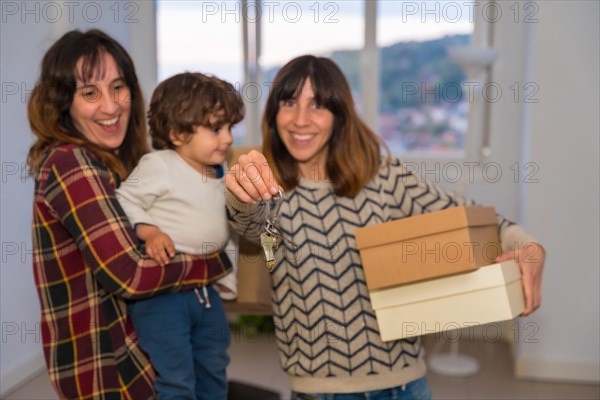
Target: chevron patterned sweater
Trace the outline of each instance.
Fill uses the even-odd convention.
[[[360,227],[465,204],[465,199],[442,191],[428,183],[420,181],[396,159],[382,167],[378,175],[355,197],[337,197],[327,182],[313,182],[302,179],[297,187],[287,193],[278,220],[278,227],[284,236],[297,244],[297,248],[293,249],[286,245],[280,246],[276,254],[277,265],[272,273],[273,313],[281,364],[289,376],[291,390],[308,393],[346,393],[367,391],[402,385],[425,375],[426,370],[420,337],[384,343],[380,337],[374,312],[371,306],[354,232]],[[264,202],[257,205],[241,203],[228,192],[226,196],[229,215],[238,231],[251,240],[258,242],[258,236],[264,229],[266,210]],[[499,227],[502,245],[506,249],[533,241],[519,226],[499,216]]]

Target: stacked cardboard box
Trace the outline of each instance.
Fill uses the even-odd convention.
[[[524,308],[519,266],[513,260],[494,265],[494,260],[501,251],[498,238],[496,214],[492,207],[463,206],[361,228],[356,231],[356,241],[360,252],[368,288],[382,338],[385,341],[510,319],[520,314]]]

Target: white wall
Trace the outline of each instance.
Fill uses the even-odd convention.
[[[494,48],[498,51],[491,82],[503,92],[500,97],[490,93],[490,155],[484,158],[474,151],[466,162],[474,162],[472,170],[463,170],[463,177],[467,177],[464,194],[482,204],[493,205],[505,216],[519,223],[547,248],[548,256],[543,281],[543,307],[529,317],[517,319],[521,329],[516,338],[509,323],[506,334],[516,345],[515,373],[519,378],[530,379],[600,382],[600,331],[599,186],[600,130],[599,1],[560,1],[519,2],[498,2],[503,15],[493,24]],[[416,163],[422,167],[421,176],[451,188],[456,188],[444,181],[444,167],[437,168],[432,164]]]
[[[21,23],[20,16],[13,21],[3,12],[6,4],[2,4],[1,47],[2,95],[0,129],[2,178],[1,203],[2,265],[0,271],[0,316],[1,320],[0,385],[3,394],[26,370],[39,368],[42,361],[39,321],[39,305],[33,281],[31,247],[31,218],[33,183],[25,178],[27,172],[24,164],[28,147],[32,141],[26,115],[26,95],[34,86],[42,53],[50,43],[52,35],[52,26],[48,24]],[[25,48],[30,56],[24,59]]]
[[[0,301],[1,334],[0,345],[0,398],[12,390],[24,379],[44,368],[39,323],[39,304],[33,280],[31,247],[31,219],[33,184],[31,179],[24,179],[27,173],[25,163],[27,151],[33,139],[27,120],[26,102],[38,76],[42,56],[52,43],[69,29],[103,29],[117,39],[131,54],[137,67],[140,80],[147,99],[156,82],[155,36],[147,33],[153,30],[155,16],[153,2],[148,1],[106,2],[42,2],[2,1],[0,5],[1,31],[1,80],[2,96],[0,122],[1,162],[1,240]]]
[[[599,322],[600,308],[599,287],[600,283],[599,234],[599,168],[600,106],[599,25],[600,3],[593,1],[554,2],[541,2],[538,15],[539,22],[533,26],[531,79],[539,85],[539,102],[529,107],[529,145],[525,149],[526,157],[539,165],[538,183],[523,185],[523,222],[546,246],[548,255],[543,288],[543,307],[524,323],[530,322],[528,334],[538,329],[528,342],[521,339],[517,362],[517,372],[520,376],[544,379],[564,379],[600,381],[600,333]]]

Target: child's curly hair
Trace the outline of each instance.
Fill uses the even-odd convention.
[[[240,95],[230,83],[213,76],[209,76],[199,73],[185,72],[166,79],[158,85],[152,96],[148,114],[150,134],[152,139],[152,147],[156,149],[175,149],[170,139],[170,133],[183,134],[185,141],[193,135],[196,127],[201,126],[212,128],[217,128],[227,123],[233,125],[241,121],[244,115],[244,104]]]

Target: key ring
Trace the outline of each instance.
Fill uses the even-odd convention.
[[[266,228],[267,232],[272,233],[279,233],[275,227],[276,222],[279,214],[282,203],[284,199],[284,195],[281,189],[278,187],[279,194],[277,198],[277,202],[274,213],[272,215],[270,210],[271,206],[270,205],[271,201],[267,202],[267,207]]]
[[[277,202],[273,213],[270,212],[270,200],[267,204],[267,210],[266,225],[265,229],[268,234],[275,238],[274,247],[277,248],[279,244],[279,238],[285,242],[293,249],[298,247],[294,242],[284,237],[276,227],[276,222],[279,215],[282,203],[284,199],[284,195],[283,191],[279,188],[279,194],[277,198]]]

